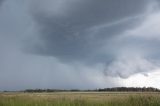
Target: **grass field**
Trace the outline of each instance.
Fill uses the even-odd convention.
[[[0,93],[0,106],[160,106],[160,93],[151,93],[153,92],[147,93],[137,93],[117,92],[113,93],[109,92],[68,92],[58,92],[56,93]]]

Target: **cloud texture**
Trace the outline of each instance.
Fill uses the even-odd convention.
[[[1,59],[0,62],[0,84],[3,85],[0,89],[5,89],[10,87],[14,89],[35,88],[83,88],[81,89],[89,88],[104,87],[119,86],[124,85],[120,82],[116,81],[118,77],[123,80],[127,80],[133,76],[140,74],[147,78],[154,70],[159,70],[160,58],[159,54],[160,46],[160,32],[159,30],[160,26],[159,22],[160,16],[160,11],[159,9],[160,5],[158,0],[119,0],[121,1],[113,0],[103,0],[99,1],[93,0],[36,0],[23,0],[25,1],[17,0],[13,1],[11,0],[7,0],[1,5],[0,16],[0,50],[2,51],[0,54]],[[5,81],[7,76],[10,77],[9,81]],[[12,79],[14,85],[10,84]]]

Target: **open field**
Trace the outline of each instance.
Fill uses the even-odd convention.
[[[160,93],[155,93],[157,92],[151,93],[153,92],[141,93],[137,93],[129,92],[131,93],[123,92],[113,92],[115,93],[109,92],[66,92],[48,93],[17,93],[13,92],[15,93],[0,93],[0,106],[160,106]]]

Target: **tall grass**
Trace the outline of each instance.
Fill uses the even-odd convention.
[[[143,93],[137,93],[139,94],[131,93],[43,93],[39,94],[19,93],[1,93],[0,96],[0,106],[160,106],[160,95],[155,93],[154,94],[150,93],[149,94]]]

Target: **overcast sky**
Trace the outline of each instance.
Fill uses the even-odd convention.
[[[0,90],[20,90],[32,88],[46,88],[69,89],[91,89],[108,87],[127,86],[141,87],[146,86],[150,86],[160,88],[160,29],[160,0],[0,0]]]

